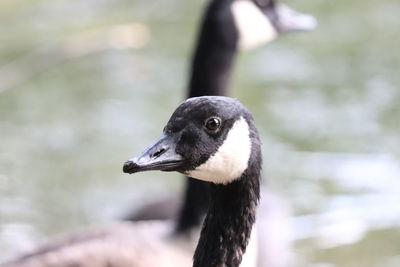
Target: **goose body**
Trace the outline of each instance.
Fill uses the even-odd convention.
[[[89,267],[106,267],[110,266],[121,267],[147,267],[151,266],[164,267],[191,266],[192,261],[190,256],[193,252],[196,243],[189,243],[193,239],[186,236],[171,236],[173,224],[159,221],[148,221],[144,222],[120,222],[89,228],[43,246],[39,249],[9,262],[0,264],[1,267],[68,267],[72,266]]]

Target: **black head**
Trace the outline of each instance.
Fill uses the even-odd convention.
[[[240,177],[247,168],[250,160],[253,146],[260,146],[251,113],[239,102],[231,98],[215,96],[189,98],[176,109],[165,127],[161,139],[138,156],[126,162],[123,169],[127,173],[131,173],[150,170],[177,171],[198,179],[220,184],[226,184]]]

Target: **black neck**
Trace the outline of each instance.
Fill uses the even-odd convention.
[[[232,16],[230,14],[230,9],[221,5],[229,5],[231,1],[212,0],[205,11],[199,34],[196,48],[193,56],[187,97],[192,97],[210,95],[227,95],[227,89],[229,80],[236,51],[236,45],[237,35]],[[177,228],[177,232],[184,232],[200,225],[202,219],[209,205],[209,184],[205,182],[192,179],[188,177],[186,187],[185,198],[178,217]]]
[[[250,238],[252,227],[255,221],[256,206],[258,205],[260,190],[260,176],[262,163],[261,146],[258,133],[251,118],[246,118],[250,129],[250,137],[252,141],[251,156],[248,162],[248,167],[241,177],[226,185],[210,184],[210,205],[203,226],[198,244],[195,252],[193,267],[218,267],[222,266],[231,267],[238,267]]]
[[[236,267],[240,265],[244,253],[250,238],[252,227],[255,221],[256,208],[259,198],[259,178],[253,179],[247,173],[239,179],[227,185],[211,185],[211,200],[209,209],[207,213],[199,241],[198,245],[195,252],[193,267],[201,267],[208,266],[212,267],[223,266]]]
[[[232,15],[228,6],[230,1],[215,0],[211,1],[204,14],[196,49],[192,59],[192,64],[188,92],[188,97],[192,97],[208,95],[227,95],[227,89],[229,80],[236,51],[237,34]]]

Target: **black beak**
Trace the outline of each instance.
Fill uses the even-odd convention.
[[[156,143],[148,148],[139,156],[129,160],[124,163],[123,168],[123,172],[131,174],[138,172],[154,170],[169,171],[174,171],[178,169],[183,163],[183,157],[175,152],[177,139],[172,135],[164,134]]]
[[[309,31],[314,30],[317,26],[317,20],[311,15],[298,12],[283,4],[279,3],[276,7],[276,11],[279,18],[279,28],[281,32],[304,31]]]

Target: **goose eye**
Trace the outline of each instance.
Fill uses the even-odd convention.
[[[210,118],[205,122],[205,126],[207,130],[214,132],[219,129],[219,128],[221,124],[221,120],[219,118],[213,117],[211,118]]]

